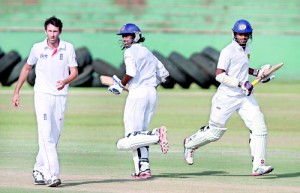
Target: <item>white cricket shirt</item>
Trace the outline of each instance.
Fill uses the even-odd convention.
[[[126,74],[132,77],[134,77],[130,80],[129,85],[129,89],[139,88],[144,87],[156,87],[159,82],[160,79],[166,77],[170,74],[168,72],[160,61],[145,47],[138,43],[136,44],[131,45],[131,47],[126,49],[124,53],[124,59],[126,67]]]
[[[57,81],[66,79],[69,75],[69,67],[73,67],[77,66],[75,51],[73,45],[60,39],[59,45],[57,49],[58,50],[54,50],[47,45],[47,38],[44,41],[34,44],[32,48],[29,56],[26,62],[30,65],[36,65],[35,68],[36,77],[35,81],[34,90],[36,92],[45,93],[55,95],[68,95],[68,89],[69,85],[65,85],[65,86],[62,90],[58,91],[56,87]]]
[[[221,51],[218,63],[217,68],[224,69],[226,74],[229,76],[236,78],[240,81],[244,82],[248,80],[249,76],[248,72],[250,59],[250,48],[247,44],[245,50],[234,40],[232,42]],[[222,83],[218,86],[218,91],[229,96],[231,96],[244,95],[244,94],[241,89],[242,88],[236,88],[230,87]]]

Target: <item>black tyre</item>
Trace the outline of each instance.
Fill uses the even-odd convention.
[[[170,56],[169,57],[171,61],[175,64],[192,79],[192,81],[199,85],[200,87],[205,88],[209,88],[211,84],[210,78],[206,72],[197,67],[194,63],[189,60],[185,58],[180,54],[176,52],[172,52]]]
[[[76,56],[78,67],[78,73],[80,74],[87,65],[91,64],[93,60],[92,61],[92,56],[89,50],[87,50],[89,49],[85,47],[81,47],[76,49],[75,50]]]
[[[217,63],[208,58],[207,56],[202,53],[194,53],[190,58],[191,61],[196,65],[203,71],[207,74],[208,74],[213,85],[217,86],[218,87],[220,83],[219,82],[215,80],[215,74],[217,66]]]
[[[23,60],[19,62],[13,69],[5,82],[1,83],[5,86],[9,86],[11,85],[18,80],[19,76],[24,65],[26,61],[27,60]]]
[[[165,67],[169,72],[169,76],[171,80],[173,79],[175,83],[177,83],[183,88],[189,88],[192,82],[187,76],[184,72],[183,74],[180,69],[167,58],[165,57],[157,51],[153,51],[153,53],[156,57],[159,60],[163,63]]]
[[[6,82],[8,77],[15,66],[21,61],[21,57],[18,52],[14,51],[10,51],[10,52],[4,55],[0,60],[0,80],[3,85],[5,85]]]
[[[0,49],[0,57],[1,59],[4,55],[5,54],[1,48]]]
[[[95,72],[94,74],[93,72],[93,76],[92,87],[105,87],[105,86],[101,84],[100,77],[100,75],[99,74]]]
[[[205,48],[204,48],[201,53],[202,53],[207,56],[211,61],[212,59],[212,61],[217,63],[219,59],[220,52],[214,48],[213,47],[209,47],[209,46]]]
[[[75,80],[76,81],[71,82],[70,85],[72,87],[90,87],[92,86],[93,78],[93,73],[94,71],[92,65],[88,65],[82,70],[84,71],[80,74],[78,76]]]
[[[124,75],[121,71],[113,66],[107,62],[103,60],[99,59],[95,59],[92,64],[94,71],[98,73],[100,75],[112,76],[115,75],[119,77],[121,79]]]
[[[176,83],[176,81],[172,78],[170,76],[166,78],[166,81],[160,84],[163,88],[170,89],[174,88],[174,87]]]

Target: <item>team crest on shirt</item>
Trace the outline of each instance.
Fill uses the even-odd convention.
[[[60,55],[59,59],[62,60],[63,60],[63,54],[60,54]]]
[[[47,54],[40,54],[40,59],[47,59]]]
[[[247,58],[250,59],[250,54],[247,54]]]

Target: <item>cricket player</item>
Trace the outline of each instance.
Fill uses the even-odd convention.
[[[122,35],[122,49],[125,49],[124,55],[124,59],[126,67],[126,73],[122,80],[115,76],[113,76],[115,84],[109,87],[108,90],[117,95],[121,94],[122,90],[128,88],[129,93],[126,102],[124,112],[124,117],[125,137],[119,140],[116,147],[121,150],[129,150],[133,152],[133,158],[135,169],[135,171],[132,175],[133,178],[151,178],[151,173],[149,161],[149,145],[156,144],[160,144],[163,153],[167,153],[169,147],[167,139],[167,131],[166,127],[162,126],[151,131],[147,130],[154,114],[157,105],[158,99],[156,87],[161,83],[165,81],[169,74],[161,62],[145,47],[140,43],[145,41],[145,40],[139,27],[131,23],[127,23],[122,27],[117,35]]]
[[[253,165],[252,170],[252,175],[255,176],[261,175],[272,172],[274,167],[265,165],[266,161],[266,150],[267,128],[263,115],[257,102],[252,93],[253,91],[253,86],[249,81],[248,74],[262,78],[261,82],[265,83],[275,76],[270,75],[264,78],[263,71],[272,67],[268,64],[262,66],[260,70],[249,68],[250,56],[250,50],[248,40],[252,38],[252,28],[250,24],[247,20],[237,20],[233,27],[233,41],[221,51],[216,72],[216,80],[221,83],[216,93],[212,99],[211,111],[208,125],[201,127],[201,129],[191,136],[184,139],[184,157],[188,165],[189,164],[193,164],[193,156],[197,148],[198,148],[212,142],[219,140],[226,131],[225,125],[230,116],[235,112],[237,112],[243,120],[245,124],[250,130],[250,146],[252,157],[252,161]]]
[[[77,65],[75,53],[73,45],[59,38],[63,25],[60,19],[53,16],[47,19],[44,23],[45,34],[47,38],[44,41],[34,44],[32,48],[29,56],[21,71],[13,96],[12,101],[13,106],[18,107],[20,102],[19,92],[23,84],[31,70],[32,66],[36,65],[35,70],[36,76],[34,88],[34,102],[38,127],[38,137],[39,149],[34,167],[32,176],[36,185],[42,185],[46,184],[50,187],[55,187],[61,184],[58,158],[57,149],[58,142],[63,128],[64,114],[66,106],[69,83],[73,81],[78,75]]]

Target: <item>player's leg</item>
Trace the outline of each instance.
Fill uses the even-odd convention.
[[[145,179],[146,178],[150,178],[151,176],[151,172],[150,168],[149,159],[148,160],[149,154],[148,147],[142,147],[135,150],[133,152],[133,157],[135,165],[135,171],[132,175],[133,178],[141,178]]]
[[[209,125],[201,127],[196,133],[189,137],[184,139],[184,156],[185,160],[189,165],[193,165],[193,157],[196,149],[209,143],[219,140],[228,129],[224,128],[227,121],[234,111],[238,108],[239,104],[239,100],[231,97],[227,97],[218,93],[216,93],[212,100],[211,112],[210,114]]]
[[[34,181],[34,184],[39,185],[45,185],[44,174],[43,176],[44,165],[43,158],[41,152],[41,151],[40,149],[36,157],[36,161],[34,165],[33,174],[32,172],[32,177]]]
[[[127,136],[117,141],[117,148],[120,150],[135,150],[139,148],[148,146],[160,143],[161,142],[167,144],[168,144],[166,137],[167,130],[163,125],[162,127],[153,129],[152,131],[136,132],[128,134]],[[167,150],[161,152],[166,153],[167,153]]]
[[[51,152],[55,151],[55,144],[54,140],[51,135],[51,105],[52,99],[50,95],[39,93],[35,93],[34,101],[35,105],[36,116],[38,127],[39,153],[37,157],[37,160],[36,165],[44,164],[43,170],[41,171],[44,175],[45,181],[50,178],[51,178],[51,168],[54,166],[50,164],[50,160],[52,160],[52,157]],[[40,160],[41,158],[42,156],[42,161]]]
[[[147,131],[151,122],[153,116],[155,112],[158,100],[157,92],[155,88],[150,87],[149,89],[148,87],[148,94],[147,96],[149,101],[146,108],[145,109],[145,113],[144,126],[143,131]],[[161,148],[161,150],[164,154],[168,152],[169,146],[169,144],[167,138],[167,128],[164,126],[159,127],[161,128],[156,128],[151,132],[154,133],[155,133],[159,135],[159,144]]]
[[[148,106],[149,102],[147,98],[147,92],[141,92],[140,89],[135,89],[131,92],[130,92],[127,98],[124,111],[125,138],[120,139],[117,143],[117,148],[120,150],[133,150],[133,160],[135,168],[135,172],[133,178],[140,174],[141,170],[141,159],[146,160],[150,159],[148,153],[144,153],[142,158],[141,156],[141,149],[143,153],[146,148],[144,147],[158,142],[158,136],[151,132],[143,131],[145,127],[144,125],[146,121],[145,112],[146,107]]]
[[[36,115],[38,124],[39,142],[39,150],[43,159],[44,164],[44,168],[43,172],[46,183],[47,182],[53,177],[57,170],[58,162],[58,160],[56,148],[56,141],[53,135],[52,127],[53,125],[52,119],[53,117],[52,111],[55,100],[55,97],[49,94],[35,93],[35,103]]]
[[[56,150],[55,148],[57,160],[55,160],[53,164],[53,168],[51,172],[51,179],[48,180],[48,186],[51,187],[55,187],[61,184],[60,175],[60,169],[57,151],[58,142],[62,132],[63,128],[64,118],[64,114],[66,106],[67,97],[65,96],[53,96],[54,100],[51,123],[52,124],[52,128],[51,133],[53,138],[56,145]]]
[[[265,123],[264,116],[259,107],[254,97],[252,95],[248,97],[247,98],[247,99],[243,104],[242,106],[238,112],[248,128],[251,130],[250,139],[250,146],[253,163],[252,175],[254,176],[261,175],[272,172],[274,168],[271,166],[267,166],[265,165],[266,161],[266,151],[267,131],[267,127]]]

